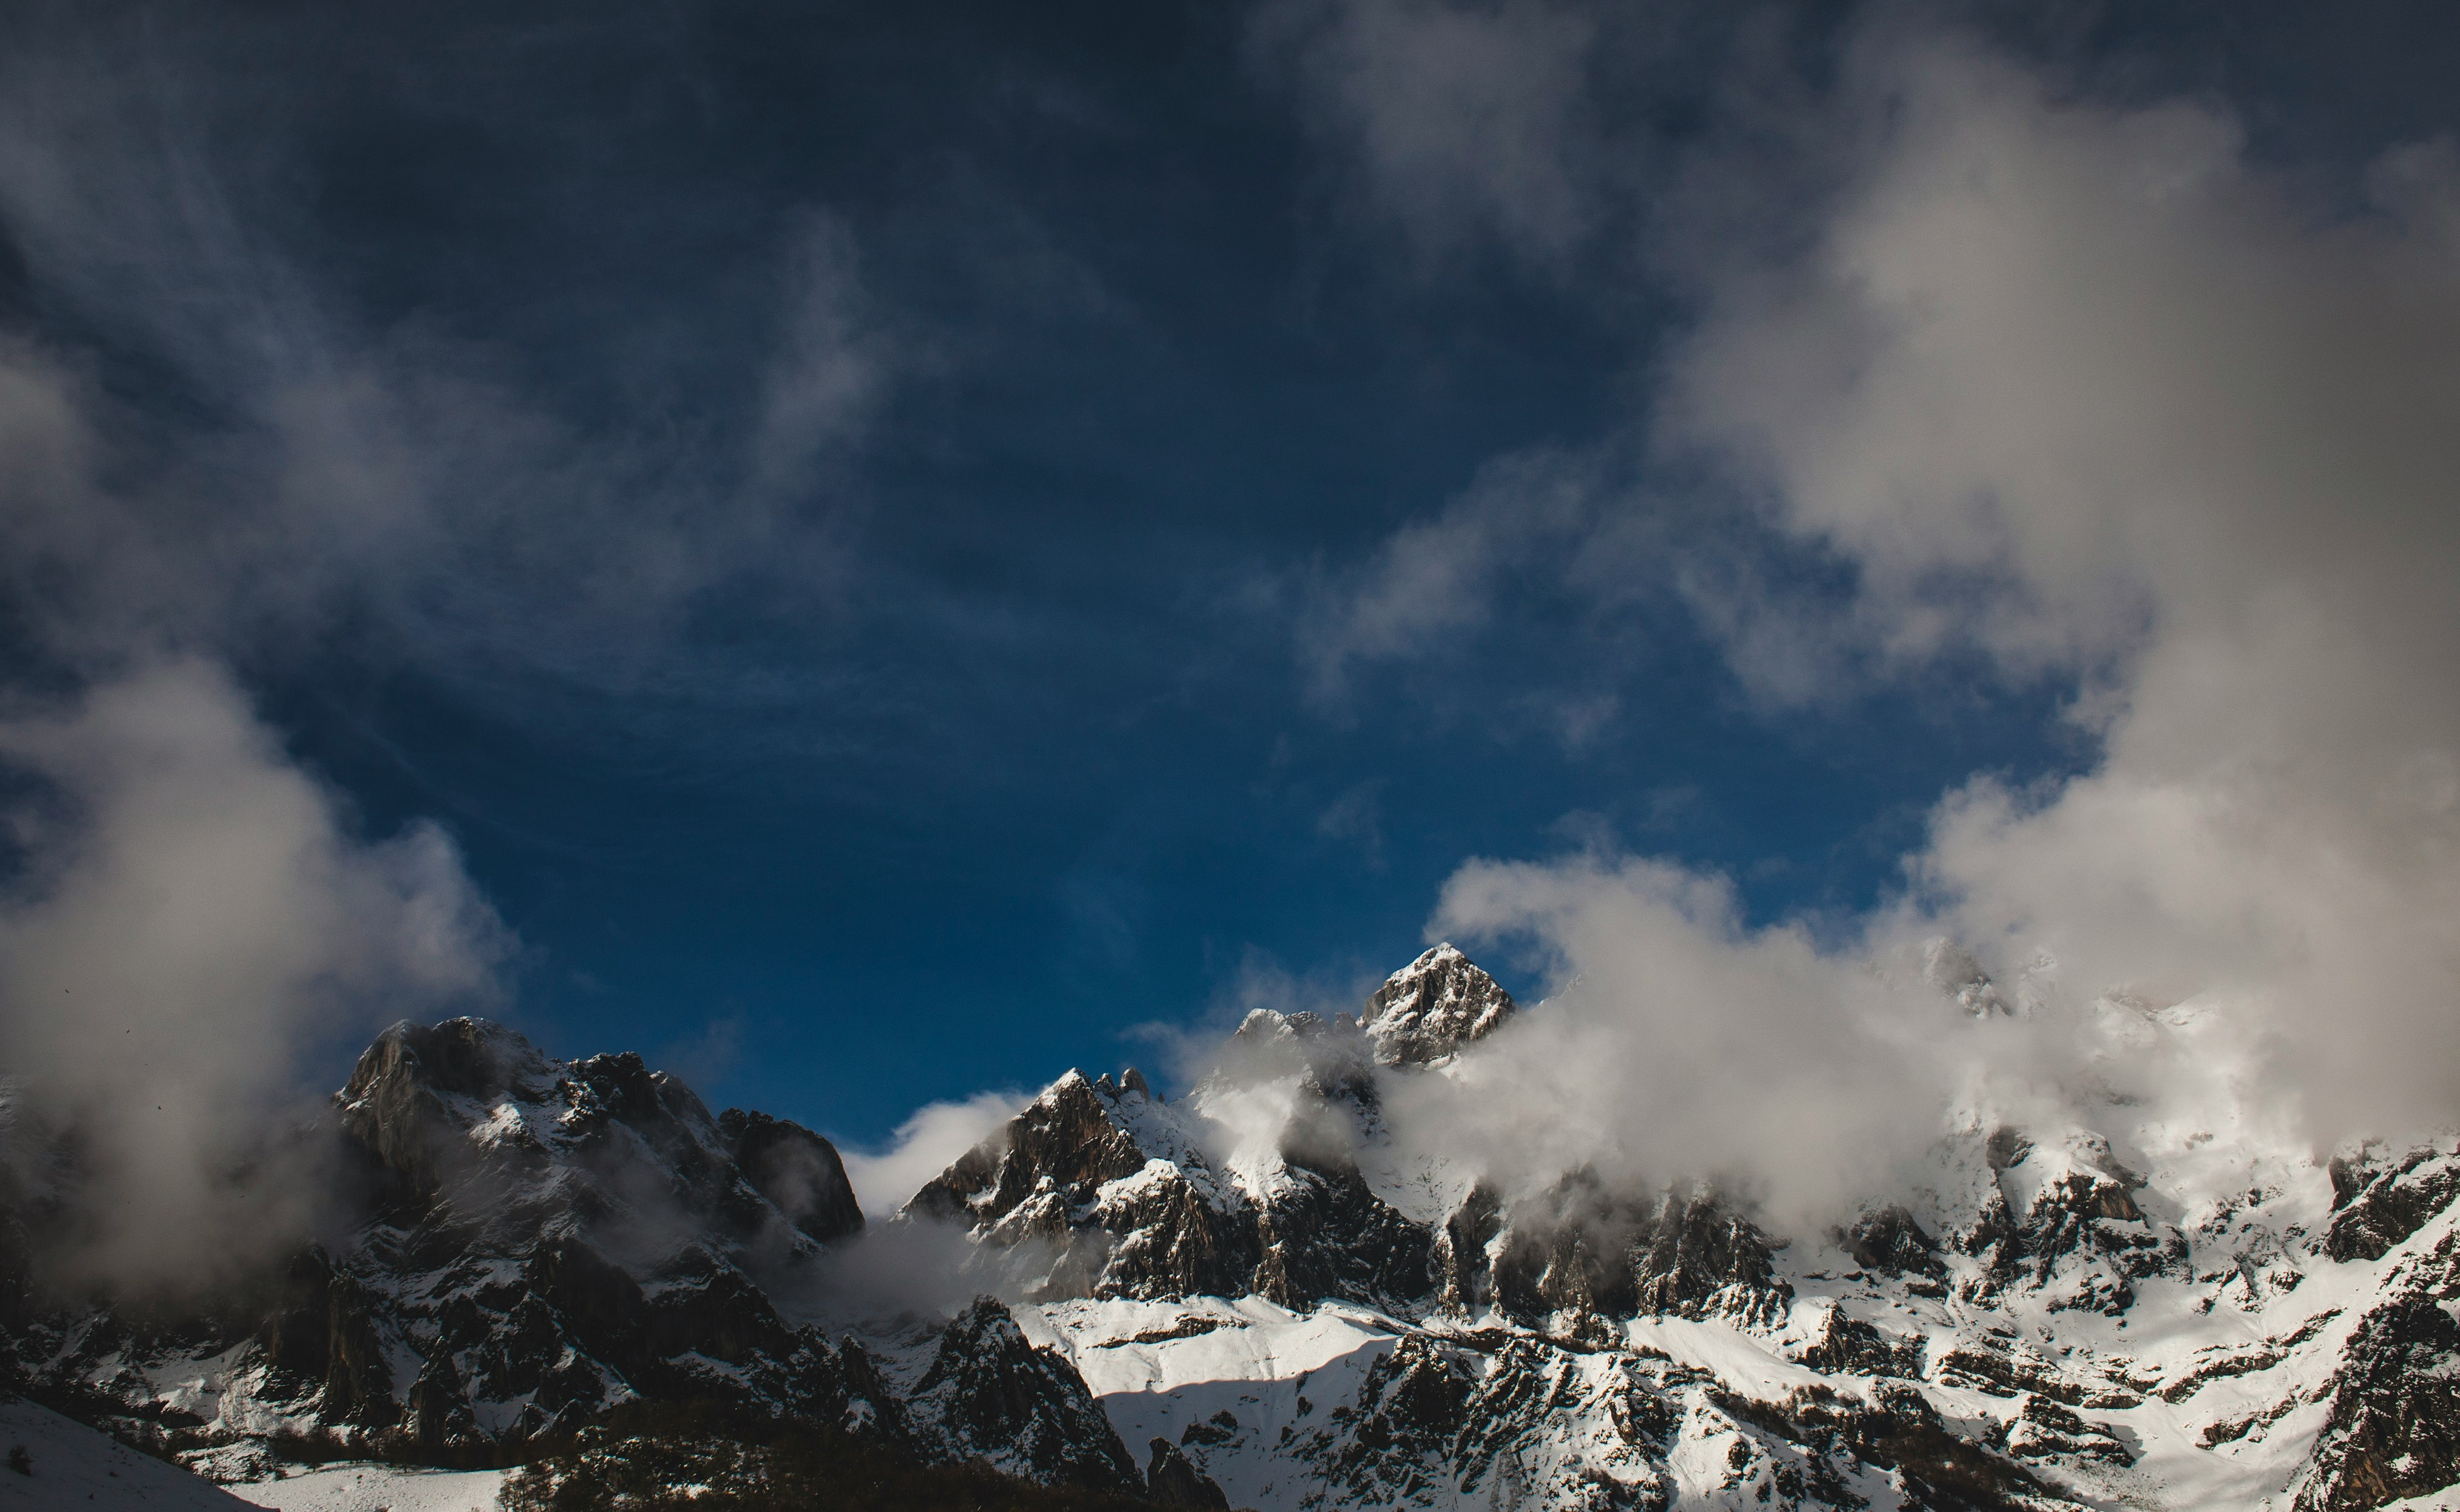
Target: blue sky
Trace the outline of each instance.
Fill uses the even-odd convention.
[[[1749,919],[1843,929],[1899,889],[1939,796],[1982,772],[2024,788],[2091,768],[2100,746],[2062,712],[2107,666],[1943,654],[1877,676],[1850,644],[1805,687],[1755,682],[1702,582],[1722,571],[1789,603],[1846,605],[1866,565],[1754,524],[1750,485],[1660,439],[1664,378],[1725,260],[1775,255],[1834,167],[1807,137],[1855,53],[1946,24],[1919,8],[1561,8],[1499,5],[33,7],[11,22],[0,197],[0,326],[73,375],[111,488],[170,567],[19,549],[7,584],[15,699],[40,704],[164,647],[212,656],[364,840],[436,822],[514,941],[493,1007],[562,1055],[637,1047],[704,1091],[873,1143],[922,1102],[1163,1054],[1140,1026],[1214,1022],[1259,990],[1338,1000],[1417,953],[1444,884],[1468,860],[1625,850],[1731,877]],[[2202,102],[2241,124],[2248,159],[2333,199],[2386,147],[2450,132],[2448,39],[2416,37],[2417,8],[2358,7],[2330,17],[2188,6],[2005,8],[1957,32],[2068,100]],[[330,1082],[386,1006],[379,995],[315,1021],[302,1073]],[[1476,951],[1516,992],[1539,989],[1539,963],[1503,944]]]

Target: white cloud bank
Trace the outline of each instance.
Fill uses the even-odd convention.
[[[1813,158],[1830,177],[1765,256],[1732,243],[1669,254],[1702,296],[1699,321],[1664,359],[1647,439],[1657,455],[1750,498],[1767,538],[1850,577],[1843,600],[1731,589],[1785,574],[1676,573],[1745,682],[1773,709],[1832,691],[1848,672],[1917,686],[1953,663],[2072,689],[2072,718],[2100,740],[2099,759],[2073,780],[2018,792],[1983,775],[1941,796],[1901,897],[1823,949],[1799,926],[1744,927],[1721,883],[1657,863],[1592,853],[1541,864],[1472,863],[1448,887],[1433,932],[1534,939],[1572,996],[1488,1070],[1517,1094],[1449,1118],[1544,1118],[1471,1136],[1558,1169],[1580,1148],[1643,1150],[1663,1168],[1736,1168],[1817,1186],[1867,1177],[1982,1066],[2047,1086],[2075,1068],[2091,993],[2126,989],[2156,1003],[2206,993],[2250,1047],[2232,1095],[2298,1113],[2314,1140],[2450,1120],[2460,1100],[2460,172],[2447,144],[2388,152],[2349,204],[2322,203],[2252,158],[2232,116],[2207,102],[2119,106],[2056,93],[2024,67],[1962,42],[1895,33],[1865,39],[1834,94],[1789,124],[1787,182]],[[1910,943],[1951,933],[2003,974],[2048,954],[2040,1023],[1978,1030],[1943,1053],[1890,986]],[[1488,606],[1453,601],[1446,623],[1474,626]],[[1401,564],[1438,522],[1394,542]]]
[[[2449,1115],[2460,1021],[2460,602],[2449,578],[2460,539],[2460,183],[2446,154],[2408,149],[2382,160],[2365,209],[2326,217],[2250,161],[2233,121],[2208,106],[2113,109],[2060,99],[2014,66],[1951,44],[1926,43],[1866,56],[1856,88],[1872,134],[1861,162],[1804,256],[1720,281],[1707,321],[1674,361],[1668,443],[1709,447],[1760,485],[1785,532],[1843,556],[1859,574],[1855,627],[1913,677],[1938,652],[1975,648],[2012,673],[2073,677],[2105,741],[2098,767],[2051,792],[2018,794],[1982,779],[1944,799],[1916,870],[1921,903],[2004,963],[2046,949],[2076,985],[2225,994],[2283,1037],[2300,1087],[2329,1125]]]
[[[207,663],[181,661],[133,673],[96,687],[70,709],[0,721],[0,759],[40,787],[8,811],[10,838],[31,860],[0,903],[0,1065],[28,1081],[19,1093],[42,1117],[76,1127],[90,1172],[85,1247],[56,1261],[89,1281],[210,1283],[216,1261],[242,1262],[293,1239],[312,1215],[295,1186],[277,1176],[240,1181],[243,1164],[284,1160],[265,1118],[291,1099],[299,1045],[491,1000],[509,939],[441,831],[422,823],[377,842],[353,834],[336,796],[290,761],[223,672]]]
[[[893,1215],[907,1200],[965,1152],[999,1131],[1029,1102],[1027,1095],[1010,1090],[982,1091],[961,1101],[930,1102],[906,1118],[884,1146],[872,1153],[850,1147],[840,1151],[850,1183],[866,1218],[875,1224]]]

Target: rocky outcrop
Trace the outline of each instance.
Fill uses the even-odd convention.
[[[2328,1166],[2335,1193],[2335,1210],[2322,1234],[2321,1249],[2334,1261],[2380,1259],[2460,1196],[2460,1159],[2435,1144],[2426,1144],[2397,1159],[2369,1158],[2372,1148],[2335,1158]]]
[[[2001,1125],[1981,1142],[1991,1180],[1975,1219],[1958,1237],[1958,1247],[1983,1263],[1962,1284],[1967,1298],[1985,1304],[2012,1289],[2035,1294],[2052,1311],[2092,1311],[2119,1316],[2134,1302],[2134,1283],[2153,1275],[2184,1276],[2189,1249],[2182,1233],[2150,1222],[2132,1197],[2145,1180],[2115,1161],[2106,1141],[2077,1134],[2054,1147],[2040,1145],[2019,1129]]]
[[[374,1316],[380,1302],[320,1246],[310,1245],[293,1257],[283,1279],[277,1303],[259,1333],[268,1371],[294,1381],[301,1391],[317,1396],[328,1419],[376,1428],[389,1427],[398,1418],[391,1370]]]
[[[906,1205],[905,1216],[959,1225],[990,1254],[1013,1256],[1037,1300],[1080,1296],[1157,1299],[1256,1293],[1295,1308],[1333,1296],[1380,1305],[1410,1303],[1429,1293],[1431,1234],[1378,1199],[1351,1162],[1338,1154],[1275,1156],[1266,1169],[1245,1173],[1223,1170],[1207,1146],[1221,1138],[1197,1107],[1167,1104],[1144,1088],[1071,1072],[1049,1088],[996,1135],[959,1159]],[[1304,1079],[1315,1062],[1302,1060],[1295,1070],[1266,1061],[1265,1071]],[[1315,1143],[1295,1120],[1288,1136],[1302,1145]]]
[[[1644,1248],[1635,1247],[1631,1266],[1638,1311],[1694,1318],[1720,1317],[1745,1326],[1772,1324],[1783,1317],[1793,1296],[1790,1285],[1775,1276],[1770,1244],[1751,1222],[1730,1209],[1712,1187],[1701,1185],[1669,1190],[1657,1207]]]
[[[1482,1181],[1474,1185],[1465,1198],[1431,1236],[1430,1265],[1438,1306],[1450,1315],[1464,1318],[1475,1315],[1495,1303],[1495,1264],[1489,1250],[1504,1229],[1503,1204],[1494,1187]]]
[[[1887,1275],[1939,1281],[1947,1271],[1939,1254],[1940,1246],[1904,1206],[1892,1204],[1867,1210],[1834,1236],[1838,1248],[1846,1251],[1859,1267]]]
[[[1250,1290],[1286,1307],[1304,1308],[1323,1298],[1335,1297],[1389,1306],[1405,1306],[1424,1298],[1430,1291],[1432,1235],[1377,1198],[1353,1165],[1327,1162],[1328,1169],[1291,1162],[1267,1201],[1258,1204],[1256,1225],[1261,1252]]]
[[[1368,1365],[1353,1401],[1329,1409],[1323,1423],[1306,1435],[1294,1451],[1347,1506],[1427,1505],[1453,1476],[1454,1446],[1469,1424],[1479,1374],[1461,1352],[1422,1335],[1405,1336]]]
[[[1144,1484],[1113,1427],[1072,1366],[1062,1355],[1030,1345],[1005,1306],[987,1296],[979,1298],[946,1326],[927,1369],[907,1398],[905,1413],[927,1450],[949,1462],[978,1462],[1037,1482],[1100,1491],[1138,1491]]]
[[[1150,1440],[1150,1458],[1145,1477],[1149,1500],[1158,1506],[1193,1512],[1230,1512],[1229,1501],[1219,1485],[1191,1462],[1183,1452],[1167,1438],[1156,1438]]]
[[[1149,1157],[1113,1111],[1117,1097],[1103,1098],[1081,1073],[1070,1072],[1019,1113],[999,1134],[976,1146],[914,1195],[904,1211],[932,1219],[993,1226],[1037,1197],[1064,1194],[1083,1205],[1101,1185],[1141,1173]]]
[[[1512,1212],[1507,1231],[1485,1247],[1494,1256],[1485,1290],[1506,1314],[1533,1324],[1558,1318],[1561,1329],[1575,1334],[1602,1331],[1604,1320],[1632,1316],[1639,1308],[1630,1257],[1653,1239],[1652,1212],[1610,1187],[1593,1169],[1571,1172],[1546,1191],[1520,1202]]]
[[[1927,1341],[1921,1336],[1882,1330],[1833,1305],[1827,1309],[1815,1332],[1794,1354],[1800,1363],[1824,1374],[1920,1379],[1926,1372]]]
[[[1885,1476],[1885,1485],[1903,1507],[1958,1512],[2083,1512],[2086,1503],[2060,1494],[2053,1484],[1998,1450],[1955,1430],[1919,1390],[1901,1383],[1883,1383],[1864,1401],[1816,1388],[1791,1393],[1782,1403],[1765,1405],[1720,1398],[1738,1421],[1772,1431],[1775,1437],[1807,1452],[1795,1462],[1796,1505],[1846,1508],[1870,1501],[1848,1485],[1841,1471],[1856,1467]]]
[[[1373,1045],[1376,1060],[1386,1065],[1425,1066],[1448,1060],[1463,1047],[1495,1032],[1515,1016],[1517,1007],[1498,983],[1450,943],[1437,945],[1390,976],[1368,1000],[1360,1026]]]
[[[739,1113],[721,1124],[688,1088],[627,1053],[558,1063],[502,1026],[459,1018],[436,1026],[394,1025],[369,1049],[335,1103],[340,1134],[382,1173],[389,1197],[349,1251],[329,1263],[329,1292],[352,1298],[391,1342],[391,1357],[419,1360],[414,1376],[386,1386],[423,1439],[524,1438],[570,1428],[627,1397],[710,1396],[761,1412],[837,1417],[847,1401],[829,1341],[785,1323],[766,1288],[812,1266],[822,1240],[842,1238],[861,1226],[837,1153],[820,1138],[786,1122]],[[310,1405],[324,1420],[373,1423],[374,1396],[329,1373]],[[270,1334],[267,1347],[299,1355],[288,1320]]]
[[[838,1150],[828,1140],[795,1124],[761,1113],[730,1108],[718,1120],[732,1160],[755,1190],[776,1207],[797,1229],[820,1244],[851,1236],[864,1228],[864,1220]]]
[[[1150,1297],[1244,1293],[1260,1257],[1253,1211],[1212,1166],[1181,1118],[1148,1093],[1070,1072],[1019,1113],[1003,1130],[962,1157],[905,1205],[905,1216],[962,1226],[981,1246],[1039,1255],[1035,1294]]]
[[[1529,1321],[1554,1318],[1557,1326],[1580,1336],[1611,1334],[1605,1321],[1644,1314],[1720,1318],[1745,1326],[1768,1325],[1782,1317],[1792,1299],[1791,1286],[1775,1274],[1770,1245],[1750,1222],[1729,1208],[1710,1186],[1683,1184],[1647,1200],[1625,1196],[1584,1168],[1516,1208],[1494,1255],[1489,1290],[1504,1312]]]
[[[2332,1377],[2325,1423],[2295,1503],[2296,1512],[2359,1512],[2443,1489],[2460,1481],[2460,1326],[2450,1311],[2460,1300],[2460,1241],[2449,1235],[2402,1275],[2390,1296],[2366,1313],[2343,1346],[2341,1367]]]
[[[2016,1418],[2005,1425],[1998,1443],[2011,1458],[2034,1463],[2062,1464],[2085,1460],[2125,1466],[2134,1463],[2134,1452],[2104,1422],[2090,1420],[2051,1397],[2025,1396]]]
[[[278,1270],[207,1296],[193,1307],[129,1329],[108,1300],[64,1296],[11,1340],[35,1376],[74,1387],[99,1417],[155,1426],[177,1447],[210,1448],[273,1415],[361,1441],[410,1444],[434,1454],[571,1430],[625,1401],[708,1399],[754,1415],[889,1423],[894,1418],[855,1389],[832,1341],[780,1314],[772,1292],[803,1287],[817,1271],[823,1241],[845,1238],[861,1224],[835,1151],[806,1129],[752,1114],[715,1121],[689,1089],[626,1053],[558,1062],[503,1026],[468,1018],[387,1029],[362,1056],[321,1131],[330,1156],[299,1166],[342,1172],[365,1204],[332,1203],[333,1237],[292,1253]],[[224,1382],[203,1397],[169,1394],[157,1382],[198,1374],[201,1359]]]

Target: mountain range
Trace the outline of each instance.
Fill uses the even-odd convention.
[[[1332,1508],[2425,1508],[2460,1480],[2460,1147],[2446,1134],[2303,1150],[2222,1107],[2189,1125],[2086,1088],[2053,1117],[1943,1107],[1938,1140],[1895,1191],[1835,1195],[1834,1223],[1778,1225],[1741,1183],[1700,1172],[1645,1181],[1605,1165],[1516,1174],[1425,1151],[1396,1130],[1390,1110],[1411,1088],[1475,1075],[1490,1042],[1535,1015],[1449,944],[1403,967],[1350,1016],[1251,1012],[1183,1097],[1167,1100],[1139,1073],[1065,1075],[890,1213],[863,1214],[832,1144],[796,1124],[735,1108],[712,1114],[688,1086],[626,1053],[559,1061],[506,1027],[471,1018],[385,1030],[313,1127],[295,1132],[324,1190],[320,1236],[179,1305],[125,1297],[67,1270],[91,1180],[77,1128],[47,1124],[22,1086],[0,1097],[0,1362],[24,1395],[226,1482],[262,1478],[311,1442],[324,1452],[512,1459],[635,1402],[697,1402],[866,1438],[909,1458],[1190,1507]],[[2192,1053],[2217,1010],[2108,996],[2093,1006],[2128,1054]],[[1940,1026],[2028,1011],[1944,943],[1931,956]]]

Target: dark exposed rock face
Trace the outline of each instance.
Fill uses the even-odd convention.
[[[2049,1396],[2026,1396],[2015,1420],[2008,1425],[2001,1444],[2011,1457],[2027,1461],[2055,1463],[2070,1460],[2096,1460],[2123,1466],[2133,1463],[2134,1454],[2104,1423],[2093,1421]]]
[[[1781,1436],[1831,1462],[1839,1458],[1885,1472],[1902,1489],[1903,1506],[1949,1512],[2081,1512],[2084,1504],[2060,1495],[2035,1474],[1998,1452],[1952,1430],[1919,1391],[1903,1384],[1884,1384],[1867,1406],[1838,1394],[1814,1391],[1796,1394],[1773,1412],[1735,1403],[1743,1419],[1775,1428]],[[1807,1504],[1848,1508],[1862,1500],[1833,1480]]]
[[[1415,1300],[1429,1290],[1431,1234],[1375,1197],[1355,1167],[1345,1163],[1323,1169],[1291,1162],[1286,1184],[1257,1208],[1256,1225],[1262,1252],[1251,1290],[1284,1306],[1304,1307],[1324,1297]]]
[[[1922,1336],[1901,1334],[1882,1330],[1831,1307],[1818,1332],[1798,1353],[1800,1363],[1826,1374],[1854,1374],[1919,1380],[1925,1373],[1926,1346]]]
[[[1145,1477],[1149,1499],[1158,1506],[1195,1512],[1229,1512],[1229,1501],[1219,1485],[1191,1462],[1183,1452],[1166,1438],[1156,1438],[1150,1440],[1150,1459]]]
[[[1140,1172],[1148,1158],[1087,1079],[1072,1071],[1019,1114],[998,1137],[972,1149],[910,1199],[908,1211],[941,1220],[1003,1219],[1035,1197],[1063,1192],[1085,1199],[1100,1185]]]
[[[987,1249],[1052,1258],[1030,1285],[1031,1295],[1158,1298],[1255,1293],[1292,1308],[1338,1297],[1378,1306],[1414,1306],[1439,1289],[1438,1251],[1456,1290],[1477,1291],[1484,1257],[1473,1265],[1377,1195],[1348,1152],[1379,1115],[1379,1066],[1393,1075],[1416,1074],[1493,1032],[1516,1012],[1508,995],[1455,948],[1439,946],[1387,980],[1358,1018],[1253,1011],[1234,1034],[1219,1067],[1182,1105],[1164,1104],[1138,1080],[1133,1085],[1071,1072],[994,1137],[958,1160],[907,1205],[908,1216],[959,1225]],[[1280,1087],[1290,1111],[1264,1169],[1223,1169],[1214,1149],[1227,1138],[1204,1110],[1262,1086]]]
[[[954,1461],[980,1460],[997,1469],[1046,1483],[1106,1491],[1141,1491],[1142,1480],[1110,1423],[1075,1371],[1062,1356],[1030,1345],[1005,1306],[983,1296],[947,1325],[929,1366],[909,1397],[905,1411],[918,1426],[927,1429],[937,1454]]]
[[[1439,1305],[1453,1316],[1465,1317],[1477,1313],[1496,1300],[1488,1248],[1502,1232],[1504,1221],[1501,1200],[1492,1186],[1480,1181],[1432,1236],[1430,1260]]]
[[[1930,1379],[2004,1399],[2023,1399],[2032,1396],[2067,1406],[2099,1410],[2125,1409],[2139,1405],[2142,1398],[2128,1387],[2104,1376],[2076,1373],[2003,1327],[1991,1326],[1930,1352],[1926,1369]]]
[[[575,1425],[626,1396],[711,1396],[762,1410],[836,1418],[849,1405],[832,1346],[782,1320],[755,1270],[788,1273],[810,1264],[817,1235],[843,1236],[860,1224],[833,1148],[795,1125],[746,1115],[722,1127],[689,1089],[626,1053],[555,1063],[509,1030],[460,1018],[437,1026],[395,1025],[371,1045],[336,1102],[340,1132],[384,1172],[392,1197],[326,1286],[422,1365],[412,1381],[392,1381],[422,1440],[526,1436]],[[318,1411],[329,1419],[370,1420],[365,1386],[329,1374]],[[293,1354],[288,1324],[268,1334]]]
[[[1443,1482],[1458,1438],[1468,1424],[1477,1383],[1476,1371],[1456,1352],[1421,1336],[1404,1337],[1368,1367],[1353,1406],[1339,1408],[1304,1450],[1325,1481],[1344,1492],[1351,1504],[1420,1504]]]
[[[1743,1325],[1769,1324],[1782,1317],[1791,1301],[1791,1287],[1774,1273],[1771,1251],[1761,1233],[1705,1186],[1678,1186],[1651,1201],[1638,1201],[1609,1189],[1592,1171],[1580,1171],[1516,1210],[1492,1270],[1491,1292],[1508,1313],[1534,1321],[1555,1313],[1576,1332],[1597,1333],[1604,1320],[1650,1314],[1721,1318]]]
[[[1375,1059],[1388,1065],[1429,1065],[1452,1057],[1463,1046],[1493,1033],[1516,1014],[1516,1004],[1497,983],[1453,946],[1444,943],[1430,950],[1386,981],[1368,1000],[1360,1026],[1375,1046]]]
[[[1945,1268],[1939,1256],[1937,1243],[1903,1206],[1889,1205],[1864,1213],[1837,1235],[1837,1244],[1864,1268],[1893,1275],[1918,1275],[1936,1279],[1945,1274]]]
[[[2460,1295],[2460,1245],[2448,1236],[2430,1255],[2422,1257],[2386,1301],[2369,1311],[2349,1339],[2333,1380],[2326,1422],[2295,1505],[2297,1512],[2358,1512],[2460,1483],[2460,1327],[2449,1308]]]
[[[689,1089],[626,1054],[555,1062],[499,1025],[459,1019],[388,1029],[361,1058],[323,1133],[372,1205],[344,1239],[300,1250],[276,1272],[199,1304],[196,1312],[131,1331],[106,1304],[64,1296],[51,1317],[11,1333],[18,1358],[93,1416],[208,1443],[240,1429],[165,1405],[143,1368],[156,1360],[217,1357],[263,1364],[245,1393],[285,1415],[350,1434],[386,1436],[435,1450],[576,1428],[622,1400],[710,1398],[758,1414],[856,1422],[894,1435],[902,1421],[873,1370],[777,1312],[770,1288],[796,1284],[817,1264],[819,1235],[844,1236],[861,1224],[833,1148],[794,1124],[744,1114],[719,1124]]]
[[[1728,1209],[1711,1189],[1671,1190],[1659,1204],[1645,1251],[1634,1250],[1633,1271],[1639,1311],[1693,1317],[1720,1316],[1745,1324],[1771,1324],[1783,1316],[1792,1299],[1791,1286],[1774,1276],[1770,1246],[1750,1221]]]
[[[2335,1211],[2324,1231],[2322,1248],[2332,1260],[2379,1259],[2460,1197],[2460,1160],[2428,1144],[2394,1161],[2380,1164],[2336,1157],[2329,1169],[2335,1187]]]
[[[729,1109],[718,1118],[731,1156],[751,1185],[774,1205],[802,1232],[822,1244],[847,1237],[862,1228],[865,1222],[836,1147],[826,1139],[791,1122],[741,1109]]]
[[[1493,1266],[1488,1290],[1506,1313],[1531,1322],[1564,1313],[1571,1328],[1582,1329],[1599,1320],[1633,1316],[1639,1307],[1631,1258],[1654,1238],[1650,1212],[1607,1187],[1592,1170],[1572,1172],[1549,1191],[1517,1206]]]
[[[283,1280],[275,1310],[265,1320],[261,1335],[268,1366],[296,1379],[305,1390],[320,1393],[327,1418],[378,1428],[391,1426],[398,1416],[392,1394],[393,1384],[374,1318],[379,1301],[320,1247],[311,1246],[294,1256]]]

